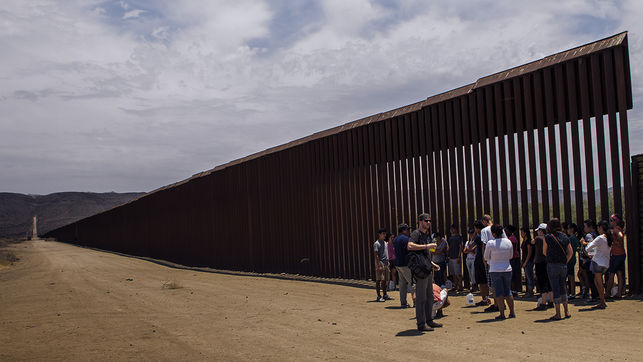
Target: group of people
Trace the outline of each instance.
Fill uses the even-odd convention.
[[[597,224],[591,220],[584,220],[582,234],[577,224],[561,222],[555,218],[539,225],[533,231],[527,226],[519,230],[511,225],[502,226],[493,223],[491,216],[485,215],[474,223],[466,240],[459,234],[457,225],[450,225],[449,236],[445,238],[440,232],[431,232],[431,219],[429,214],[420,214],[418,218],[418,228],[412,231],[407,224],[399,224],[397,237],[383,228],[378,230],[378,239],[374,244],[377,301],[393,300],[387,293],[391,279],[391,286],[399,285],[401,308],[408,308],[407,295],[411,291],[416,310],[417,329],[421,331],[429,331],[442,325],[433,321],[433,301],[441,302],[440,294],[450,283],[457,292],[463,289],[463,272],[462,259],[464,255],[472,293],[479,291],[482,298],[476,305],[488,307],[484,311],[500,313],[495,318],[500,320],[515,317],[514,298],[523,287],[521,270],[525,273],[525,296],[534,296],[534,286],[540,295],[536,310],[556,309],[552,320],[570,318],[568,299],[579,297],[586,298],[590,302],[599,301],[593,308],[606,309],[606,299],[613,295],[616,299],[624,294],[625,274],[624,221],[620,215],[615,214]],[[581,283],[580,292],[576,295],[576,275]],[[618,286],[614,287],[614,277],[618,278]],[[431,266],[423,268],[422,262]],[[575,274],[577,258],[579,266]],[[449,302],[439,305],[444,308]]]

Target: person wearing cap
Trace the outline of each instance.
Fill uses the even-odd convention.
[[[537,306],[535,310],[545,310],[553,306],[553,295],[547,272],[547,267],[546,256],[543,251],[543,247],[546,228],[547,230],[547,225],[541,222],[535,230],[535,236],[532,242],[535,251],[534,262],[536,278],[536,289],[541,295],[541,304]]]
[[[552,320],[559,320],[564,319],[561,315],[561,302],[565,313],[564,318],[569,318],[571,317],[568,306],[568,300],[566,288],[567,264],[573,255],[572,247],[568,237],[562,230],[560,219],[554,218],[547,223],[547,231],[543,245],[543,252],[546,256],[548,277],[552,291],[555,308],[555,315],[550,318]]]
[[[410,268],[408,266],[408,261],[407,259],[410,228],[407,224],[403,223],[398,226],[398,234],[393,241],[394,251],[397,262],[397,266],[399,283],[400,300],[402,308],[407,308],[411,306],[407,302],[407,297],[409,290],[411,291],[414,304],[415,305],[416,294],[415,293],[415,287],[412,283],[412,277]]]
[[[431,271],[426,278],[416,277],[416,317],[417,327],[419,331],[433,331],[435,328],[442,327],[442,324],[434,322],[432,317],[433,299],[433,271]],[[414,252],[422,255],[430,260],[429,249],[438,246],[434,243],[431,243],[431,218],[429,214],[423,213],[418,216],[418,229],[414,230],[410,235],[407,248],[409,252]],[[432,263],[433,270],[440,269],[436,264]]]

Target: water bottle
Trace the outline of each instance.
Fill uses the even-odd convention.
[[[472,293],[468,293],[466,296],[466,305],[473,305],[474,303],[474,297]]]

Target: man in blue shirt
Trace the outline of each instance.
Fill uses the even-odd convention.
[[[410,228],[407,224],[403,223],[398,226],[398,233],[393,242],[397,264],[396,269],[398,270],[399,280],[399,287],[401,307],[406,308],[411,307],[407,302],[407,295],[410,287],[414,304],[415,304],[415,289],[411,279],[412,278],[410,269],[408,265],[407,257],[408,251],[407,247],[409,242]]]

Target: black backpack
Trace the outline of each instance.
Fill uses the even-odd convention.
[[[423,279],[428,277],[431,273],[433,268],[428,256],[424,253],[413,252],[408,254],[408,266],[412,273],[415,278],[419,278]]]

